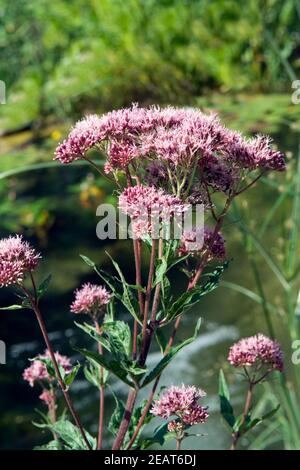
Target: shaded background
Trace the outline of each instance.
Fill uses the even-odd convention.
[[[90,112],[105,112],[131,103],[194,106],[218,112],[227,125],[251,135],[260,132],[272,134],[279,148],[291,157],[287,173],[269,177],[240,199],[239,206],[254,233],[260,228],[274,202],[291,179],[294,169],[292,156],[297,152],[300,123],[300,106],[291,103],[292,81],[296,80],[300,65],[300,3],[295,0],[247,0],[243,2],[226,0],[92,0],[12,1],[0,0],[0,79],[6,83],[7,103],[0,106],[0,237],[16,232],[24,234],[43,254],[43,262],[38,274],[40,278],[51,272],[53,277],[50,289],[43,301],[44,316],[56,349],[78,360],[70,344],[87,345],[87,340],[74,329],[69,307],[75,288],[84,281],[97,281],[78,255],[84,253],[103,267],[109,268],[105,249],[117,258],[127,275],[133,278],[131,246],[126,242],[102,243],[96,237],[96,206],[103,202],[114,202],[112,188],[83,165],[49,167],[55,147],[76,120]],[[183,322],[180,337],[187,337],[200,314],[203,318],[203,326],[198,340],[182,352],[163,378],[162,384],[182,383],[196,384],[207,390],[212,417],[201,429],[206,436],[185,441],[185,447],[218,449],[228,446],[228,436],[218,414],[217,388],[219,367],[223,367],[230,379],[235,405],[241,406],[244,390],[243,384],[235,381],[226,362],[229,345],[241,336],[268,331],[260,306],[244,296],[223,286],[208,296]],[[0,365],[0,449],[31,448],[48,440],[30,422],[39,419],[33,408],[42,408],[38,400],[39,390],[28,388],[21,375],[30,358],[43,351],[44,346],[32,313],[27,311],[5,312],[0,313],[0,338],[7,344],[7,365]],[[244,239],[234,216],[223,227],[233,261],[224,279],[252,290],[256,289]],[[289,226],[290,200],[288,196],[266,231],[263,241],[279,264],[283,261],[285,239]],[[71,389],[76,405],[89,431],[96,433],[97,413],[97,392],[80,377]],[[272,272],[261,262],[260,269],[266,291],[280,307],[281,294]],[[277,333],[289,357],[290,344],[285,330],[276,316]],[[7,288],[0,291],[0,306],[9,305],[13,298]],[[125,387],[112,381],[112,387],[125,396]],[[108,395],[107,415],[115,405]],[[173,281],[175,287],[182,285],[179,274]],[[155,361],[158,353],[153,350],[149,361]],[[277,448],[282,446],[279,432]]]

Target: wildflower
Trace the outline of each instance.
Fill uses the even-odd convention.
[[[183,432],[184,428],[183,424],[181,422],[174,420],[173,420],[169,422],[167,427],[169,432],[174,432],[179,434]]]
[[[132,223],[132,227],[135,237],[139,238],[154,231],[155,227],[155,223],[159,226],[159,220],[170,223],[170,218],[176,216],[181,217],[187,208],[180,199],[167,193],[161,189],[157,189],[153,186],[149,186],[137,185],[137,186],[126,188],[119,197],[119,206],[122,211],[131,217]]]
[[[40,400],[42,400],[49,408],[53,406],[53,395],[50,390],[44,389],[40,396],[39,395]]]
[[[101,129],[101,119],[95,115],[90,115],[80,121],[74,126],[69,135],[68,139],[64,140],[57,148],[55,154],[55,160],[60,160],[61,162],[66,164],[83,157],[87,151],[93,147],[98,141],[100,141],[103,135]]]
[[[151,411],[152,414],[167,419],[172,415],[177,415],[184,424],[189,425],[204,423],[207,419],[209,415],[207,411],[207,407],[204,407],[198,404],[198,400],[207,395],[204,391],[193,386],[188,386],[182,385],[181,387],[173,386],[166,390],[159,399],[155,401]],[[169,423],[172,428],[174,426]]]
[[[271,369],[275,369],[282,372],[284,367],[283,362],[283,354],[280,346],[278,342],[270,339],[262,334],[258,334],[251,337],[242,339],[231,347],[229,351],[228,360],[234,367],[254,366],[265,365]]]
[[[244,138],[239,132],[233,131],[228,131],[225,137],[224,154],[226,158],[233,163],[237,164],[241,168],[255,169],[258,168],[266,170],[270,170],[283,171],[285,168],[285,158],[283,154],[275,150],[271,146],[271,139],[267,136],[259,135],[253,138]]]
[[[37,266],[41,255],[35,251],[29,244],[28,242],[24,241],[22,236],[16,235],[0,240],[0,287],[21,283],[23,280],[26,272],[34,270]]]
[[[178,252],[182,255],[189,253],[194,254],[200,254],[205,252],[208,248],[210,252],[209,257],[209,261],[214,259],[223,260],[225,259],[226,255],[225,241],[223,237],[219,232],[214,235],[214,240],[211,247],[212,238],[214,233],[211,229],[207,227],[203,229],[198,229],[188,230],[184,232],[181,240],[181,244]]]
[[[247,139],[238,132],[232,131],[222,126],[216,115],[207,115],[196,109],[167,107],[163,109],[154,106],[143,108],[133,104],[131,107],[110,112],[100,117],[94,115],[88,116],[74,126],[69,135],[58,147],[54,157],[64,163],[69,163],[79,158],[84,158],[87,151],[97,145],[102,145],[108,156],[105,168],[106,173],[118,169],[124,170],[133,160],[138,158],[142,167],[147,170],[147,166],[154,160],[163,161],[174,167],[181,167],[188,171],[195,163],[200,165],[202,177],[206,179],[205,183],[218,190],[225,191],[229,189],[242,169],[284,170],[285,166],[284,155],[271,147],[271,140],[267,137],[263,136]]]
[[[47,359],[51,359],[50,353],[47,349],[44,354],[38,356],[34,359],[29,367],[24,370],[23,375],[24,380],[28,381],[32,388],[36,382],[42,381],[46,381],[50,382],[54,379],[48,373],[46,365],[43,360]],[[70,359],[65,356],[61,355],[56,351],[55,356],[58,365],[64,369],[67,374],[72,371]]]
[[[97,316],[109,302],[112,296],[110,292],[107,291],[105,287],[88,283],[86,283],[79,289],[75,290],[75,299],[71,306],[71,312],[77,314],[82,313],[91,315],[93,317]]]

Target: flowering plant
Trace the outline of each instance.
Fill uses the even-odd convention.
[[[87,314],[89,322],[75,324],[96,341],[98,350],[77,349],[86,358],[85,376],[99,391],[99,424],[97,441],[83,427],[71,400],[69,389],[78,371],[79,365],[72,368],[68,362],[54,352],[40,311],[40,299],[47,286],[49,279],[37,287],[33,272],[38,264],[40,256],[20,237],[11,237],[0,242],[0,286],[13,285],[22,297],[22,304],[16,307],[31,308],[37,317],[48,351],[45,355],[35,359],[31,367],[24,372],[24,378],[34,384],[36,380],[49,383],[40,397],[48,406],[51,419],[44,424],[52,431],[54,438],[46,447],[53,448],[102,449],[105,420],[105,390],[112,374],[128,388],[128,397],[125,405],[116,396],[116,409],[110,420],[109,429],[115,438],[111,449],[145,448],[156,442],[174,437],[179,448],[193,425],[205,423],[208,418],[208,408],[197,403],[205,393],[192,386],[172,387],[156,399],[161,374],[178,353],[195,339],[199,332],[200,320],[196,323],[194,335],[182,342],[177,342],[177,333],[183,316],[206,295],[217,287],[220,278],[227,266],[225,241],[220,232],[225,218],[234,199],[253,186],[260,177],[270,171],[282,171],[285,167],[284,155],[273,149],[269,137],[259,136],[249,139],[224,127],[216,115],[207,115],[196,109],[161,108],[156,107],[142,108],[134,104],[131,108],[113,111],[102,116],[88,116],[76,124],[65,141],[59,144],[54,157],[65,165],[79,159],[87,160],[98,173],[104,174],[90,154],[93,150],[106,154],[104,173],[117,187],[120,209],[130,218],[136,279],[134,285],[129,284],[117,262],[110,258],[116,274],[112,275],[102,270],[95,262],[82,255],[83,260],[98,274],[101,285],[86,284],[76,291],[70,310],[75,314]],[[243,366],[252,388],[274,369],[282,370],[282,360],[279,346],[261,335],[251,339],[243,340],[231,349],[228,361],[235,366]],[[186,227],[179,239],[169,235],[171,222],[176,225],[187,209],[187,205],[204,207],[204,227]],[[235,446],[247,420],[254,427],[254,421],[249,418],[249,405],[239,422],[231,412],[224,411],[224,404],[232,410],[222,374],[221,412],[230,424]],[[75,426],[63,416],[54,418],[53,383],[62,391]],[[187,278],[185,289],[175,299],[171,287],[169,272],[180,268]],[[165,424],[151,437],[147,438],[142,431],[154,416],[172,420]],[[147,361],[150,348],[156,342],[162,355],[155,367],[150,369]],[[147,401],[137,405],[140,390],[151,384],[151,390]],[[118,317],[121,308],[131,316],[132,320],[125,322]],[[147,276],[142,272],[142,258],[150,261]],[[266,372],[257,378],[255,374],[264,368]],[[252,377],[247,367],[256,370]]]

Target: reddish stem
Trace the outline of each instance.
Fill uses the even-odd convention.
[[[240,426],[241,430],[245,422],[250,408],[253,396],[253,392],[254,384],[250,382],[249,381],[249,386],[246,398],[245,407],[244,405],[243,415]],[[237,431],[233,433],[232,438],[232,443],[230,449],[231,450],[236,450],[236,447],[239,439],[242,435],[244,431]]]
[[[129,393],[123,418],[117,435],[115,441],[113,445],[112,450],[119,450],[121,447],[127,431],[129,426],[132,413],[135,403],[137,396],[138,390],[136,389],[132,389]]]
[[[208,259],[211,248],[222,225],[225,216],[230,206],[232,198],[228,198],[226,202],[223,210],[218,219],[206,253],[202,260],[197,270],[193,279],[189,283],[187,289],[188,290],[192,289],[195,286],[201,275]],[[153,386],[146,404],[142,414],[137,425],[133,435],[127,447],[128,451],[132,447],[139,433],[145,419],[150,408],[158,385],[161,377],[160,374],[156,379]],[[164,353],[166,355],[173,344],[176,335],[180,325],[181,319],[180,315],[176,320],[171,335]]]
[[[69,394],[65,386],[61,375],[59,369],[52,346],[40,311],[38,306],[35,302],[32,307],[36,315],[37,320],[39,324],[41,331],[52,361],[55,371],[58,382],[63,394],[70,412],[77,426],[88,449],[93,450],[86,436],[82,425],[76,411],[75,410]]]

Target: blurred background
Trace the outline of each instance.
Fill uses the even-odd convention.
[[[85,281],[98,281],[79,257],[82,252],[109,270],[105,249],[117,258],[127,275],[133,278],[131,247],[127,242],[102,243],[96,237],[96,208],[101,202],[114,202],[113,188],[84,165],[65,166],[52,163],[54,149],[78,119],[90,112],[100,113],[133,103],[190,106],[216,111],[228,126],[248,134],[269,133],[288,158],[288,172],[266,178],[239,200],[224,228],[229,255],[233,260],[225,276],[223,285],[203,300],[199,307],[185,318],[179,337],[184,338],[190,334],[198,317],[203,317],[201,334],[196,342],[182,352],[163,378],[162,384],[181,383],[196,384],[207,390],[212,418],[201,430],[206,436],[187,440],[184,444],[187,449],[217,449],[229,447],[229,439],[218,412],[218,371],[222,366],[231,384],[234,404],[240,410],[245,392],[243,382],[235,377],[226,362],[229,345],[240,337],[257,333],[275,334],[284,346],[287,364],[287,381],[284,386],[293,392],[268,429],[261,426],[262,439],[254,433],[241,445],[257,448],[300,448],[300,419],[291,425],[295,415],[290,401],[297,400],[296,376],[300,373],[290,365],[291,338],[297,338],[299,312],[293,314],[299,286],[299,171],[297,167],[300,121],[300,105],[292,103],[293,83],[300,75],[300,2],[296,0],[177,0],[47,0],[0,0],[0,79],[6,83],[6,104],[0,105],[0,236],[22,233],[43,253],[43,262],[37,276],[41,279],[51,272],[53,276],[51,286],[42,304],[45,320],[56,350],[78,359],[71,345],[86,346],[88,341],[75,330],[69,308],[75,288]],[[33,408],[43,408],[38,399],[39,390],[32,389],[22,380],[22,370],[29,365],[28,359],[43,351],[44,346],[32,312],[19,310],[15,312],[0,311],[0,338],[7,344],[7,364],[0,367],[0,449],[29,449],[48,440],[50,436],[31,425],[40,418]],[[72,388],[76,406],[90,432],[95,433],[98,413],[97,392],[80,377]],[[280,393],[286,394],[275,376],[270,387],[262,387],[260,391],[264,406],[277,403]],[[13,298],[9,289],[0,289],[0,306],[9,305]],[[125,396],[126,390],[112,380],[112,388]],[[113,399],[108,395],[107,414],[114,408]],[[173,279],[175,287],[183,282],[178,275]],[[157,352],[153,351],[149,361],[157,360]],[[112,437],[106,434],[106,446]],[[153,426],[161,424],[157,418]]]

